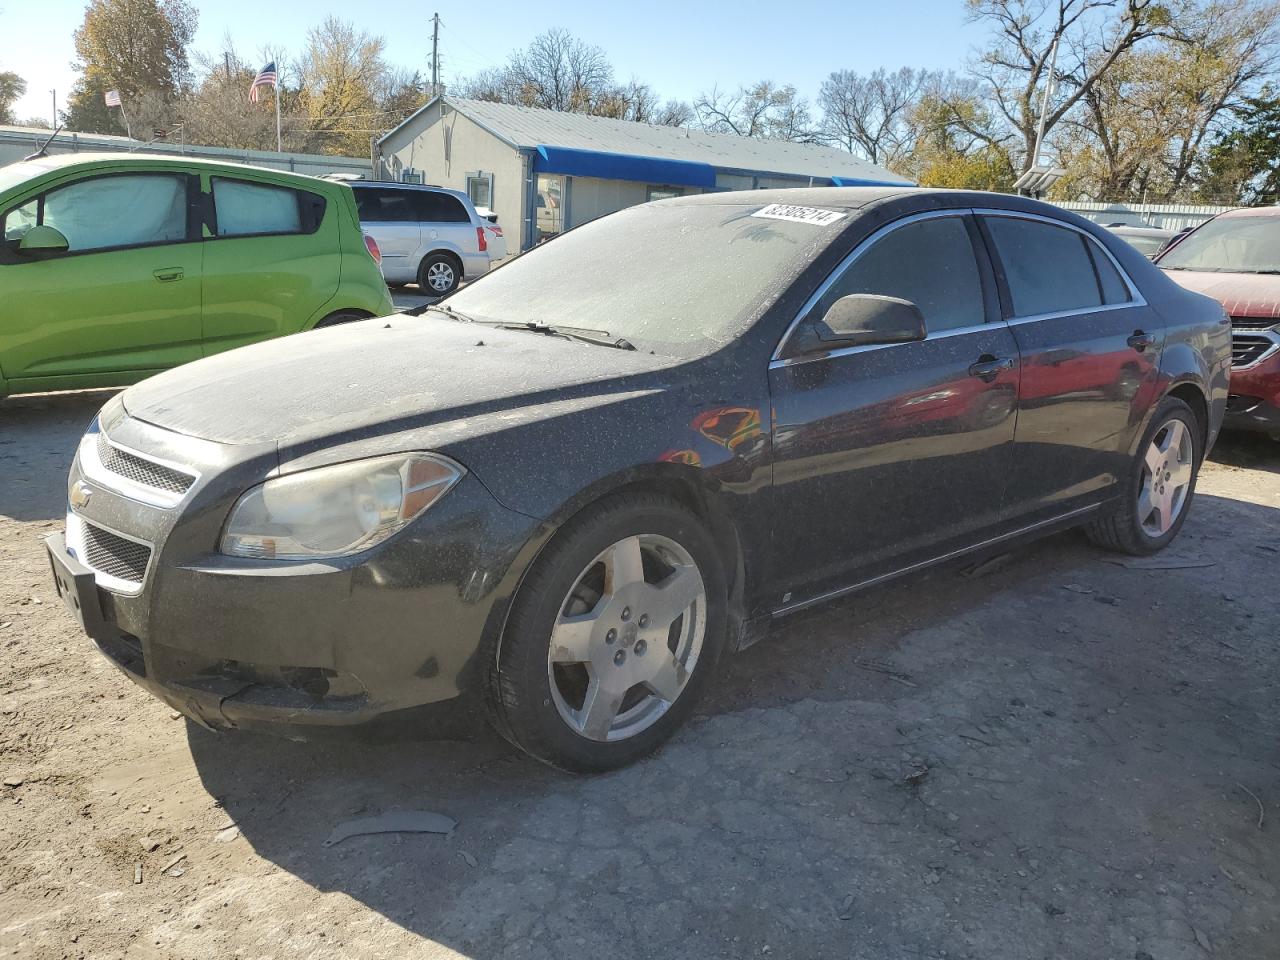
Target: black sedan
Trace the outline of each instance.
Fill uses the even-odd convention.
[[[1144,555],[1168,545],[1187,518],[1200,462],[1218,434],[1227,397],[1231,332],[1218,303],[1178,287],[1130,246],[1075,215],[1020,197],[908,189],[837,188],[691,196],[635,207],[574,230],[514,261],[422,315],[371,320],[235,350],[147,380],[106,404],[82,441],[70,475],[67,529],[48,542],[58,588],[90,637],[138,683],[208,728],[358,724],[394,712],[483,702],[497,727],[518,747],[567,770],[600,771],[635,760],[672,734],[710,684],[720,657],[762,638],[773,619],[940,561],[1078,524],[1105,547]]]

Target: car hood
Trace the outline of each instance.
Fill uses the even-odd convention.
[[[121,398],[130,416],[179,433],[227,444],[260,444],[275,441],[279,450],[317,447],[319,441],[333,441],[449,423],[453,437],[465,432],[466,424],[522,408],[604,402],[662,388],[652,374],[680,361],[641,352],[612,349],[529,332],[503,330],[437,318],[399,316],[357,322],[290,336],[216,355],[159,375],[129,388]]]
[[[1271,275],[1251,273],[1230,273],[1168,269],[1165,274],[1184,288],[1213,298],[1220,302],[1229,315],[1237,317],[1268,318],[1280,318],[1280,275]]]

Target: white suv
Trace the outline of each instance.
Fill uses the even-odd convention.
[[[378,181],[352,181],[363,231],[373,237],[381,253],[383,273],[390,286],[416,282],[424,294],[441,295],[450,293],[462,282],[486,274],[492,264],[506,257],[506,244],[501,227],[480,217],[466,193],[442,188]]]

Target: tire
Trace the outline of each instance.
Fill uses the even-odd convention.
[[[1090,540],[1097,545],[1113,551],[1142,556],[1159,552],[1177,536],[1191,507],[1203,454],[1203,430],[1195,414],[1184,401],[1167,396],[1158,406],[1124,482],[1119,504],[1107,515],[1091,522],[1085,529]],[[1163,465],[1164,481],[1153,484],[1153,465]]]
[[[339,311],[325,317],[316,323],[313,329],[318,329],[356,321],[368,318],[368,315],[357,311]]]
[[[462,280],[462,268],[457,258],[447,253],[435,252],[428,255],[421,261],[418,272],[418,285],[421,293],[430,295],[443,296],[453,292]]]
[[[689,716],[709,684],[726,641],[726,580],[716,545],[702,524],[689,512],[659,495],[638,494],[613,497],[589,507],[565,525],[538,557],[516,595],[496,656],[490,656],[485,698],[492,723],[507,740],[539,760],[563,770],[580,773],[601,772],[627,765],[655,750]],[[669,610],[684,610],[666,625]],[[627,572],[640,570],[639,581]],[[657,586],[674,591],[664,596]]]

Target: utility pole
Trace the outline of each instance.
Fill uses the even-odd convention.
[[[1036,136],[1029,169],[1036,169],[1039,164],[1049,104],[1055,84],[1055,76],[1056,60],[1060,37],[1056,37],[1052,45],[1049,58],[1047,75]]]
[[[58,129],[58,120],[57,103],[56,88],[50,91],[52,99],[52,129]]]
[[[230,60],[229,55],[229,51],[224,51],[224,63],[227,82],[230,83],[232,78]]]
[[[433,30],[431,64],[431,69],[432,77],[431,81],[433,97],[439,94],[439,70],[438,47],[438,39],[440,20],[438,12],[433,15],[432,21],[433,23]]]

